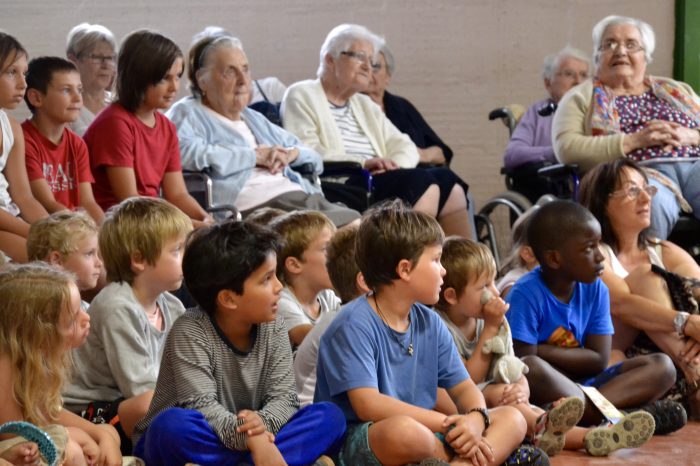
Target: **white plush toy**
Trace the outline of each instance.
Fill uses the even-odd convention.
[[[488,378],[498,383],[512,384],[518,381],[522,375],[527,373],[529,368],[518,358],[514,354],[512,339],[509,325],[505,318],[499,329],[497,335],[486,341],[482,349],[485,354],[493,353],[491,364],[489,371]],[[493,297],[489,290],[484,290],[481,297],[481,304],[484,305]]]

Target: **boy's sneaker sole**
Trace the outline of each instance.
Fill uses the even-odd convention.
[[[582,400],[577,397],[570,397],[563,400],[545,414],[546,418],[545,429],[541,437],[535,441],[535,445],[546,452],[548,456],[553,456],[561,452],[565,444],[565,433],[577,425],[584,413],[584,404]]]
[[[619,449],[628,448],[636,448],[642,445],[646,442],[653,436],[655,428],[655,424],[653,416],[647,412],[643,411],[638,411],[625,415],[618,423],[612,426],[597,427],[591,430],[585,435],[584,442],[586,451],[593,456],[606,456]]]

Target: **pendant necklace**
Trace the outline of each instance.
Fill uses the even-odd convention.
[[[410,336],[409,344],[407,348],[406,348],[396,335],[394,330],[390,326],[383,313],[379,305],[376,297],[376,293],[372,294],[378,312],[384,324],[389,328],[389,332],[392,337],[397,343],[408,355],[412,357],[414,352],[413,341],[413,331],[411,323],[410,310],[408,317]]]

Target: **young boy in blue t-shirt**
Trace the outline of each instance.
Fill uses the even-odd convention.
[[[356,239],[356,261],[370,292],[346,305],[330,325],[320,340],[315,401],[332,401],[342,408],[348,423],[347,437],[339,457],[341,465],[369,465],[418,463],[427,460],[429,464],[501,464],[525,437],[525,420],[514,407],[500,407],[487,411],[482,394],[470,378],[458,355],[449,333],[437,314],[426,306],[437,302],[444,273],[440,260],[444,235],[438,223],[431,217],[395,202],[382,205],[368,212],[362,220]],[[447,416],[434,410],[438,386],[445,388],[459,408],[459,414]],[[542,462],[518,464],[548,464],[545,454]]]
[[[543,206],[534,213],[528,228],[528,240],[541,266],[522,277],[513,287],[507,298],[511,308],[506,315],[511,328],[515,352],[531,368],[527,375],[533,403],[541,405],[569,396],[585,397],[577,383],[597,388],[615,407],[626,409],[640,407],[661,397],[675,381],[675,370],[669,357],[664,354],[641,356],[608,367],[613,330],[608,290],[599,277],[603,270],[603,256],[599,249],[600,225],[590,212],[578,204],[568,201],[554,201]],[[654,418],[648,413],[640,411],[627,422],[620,423],[611,429],[599,431],[599,435],[586,437],[586,449],[593,455],[603,455],[619,448],[637,447],[650,438],[654,431]],[[604,419],[592,403],[586,403],[583,423],[596,424]]]

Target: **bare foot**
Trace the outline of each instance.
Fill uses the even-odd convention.
[[[38,447],[36,443],[32,442],[22,442],[4,451],[0,454],[0,458],[13,465],[18,466],[37,464],[37,463],[40,458]]]

